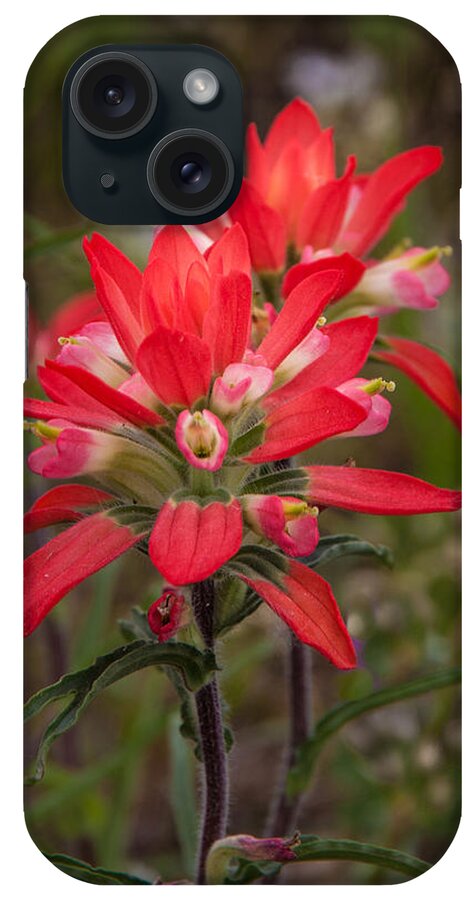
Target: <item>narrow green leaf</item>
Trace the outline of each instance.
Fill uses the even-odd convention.
[[[58,853],[56,854],[44,854],[47,859],[54,865],[66,874],[82,881],[94,884],[103,884],[114,885],[118,884],[129,885],[150,885],[150,882],[135,876],[126,873],[113,871],[106,869],[94,867],[85,862],[63,854]]]
[[[130,674],[148,666],[170,666],[179,671],[187,688],[192,691],[200,687],[217,667],[212,653],[208,651],[201,652],[193,646],[172,641],[162,644],[143,641],[135,641],[130,644],[116,649],[110,653],[98,658],[91,666],[78,672],[65,675],[58,682],[43,689],[29,699],[25,707],[25,719],[35,715],[51,702],[73,694],[72,699],[50,723],[42,737],[37,756],[35,773],[29,781],[31,783],[40,780],[44,773],[45,761],[49,748],[54,741],[77,722],[80,714],[97,694],[102,690]]]
[[[260,494],[275,494],[279,496],[285,496],[289,495],[303,497],[308,487],[309,479],[305,472],[299,469],[290,469],[288,468],[268,473],[247,482],[242,489],[242,493],[249,494],[257,493]]]
[[[431,868],[430,864],[409,854],[393,849],[346,839],[322,839],[314,835],[303,835],[299,845],[295,848],[296,860],[292,862],[320,861],[336,859],[353,861],[370,864],[400,872],[412,877],[416,877]]]
[[[224,884],[248,884],[263,877],[278,874],[282,866],[302,862],[340,860],[364,863],[399,872],[411,877],[417,877],[432,867],[426,862],[402,851],[346,839],[322,839],[315,835],[302,835],[298,844],[294,847],[295,859],[285,863],[278,863],[266,861],[252,861],[237,858],[233,864],[230,863],[224,880]]]
[[[347,702],[336,707],[324,716],[316,725],[309,739],[298,748],[296,762],[288,776],[288,794],[292,796],[303,791],[311,780],[315,763],[324,744],[342,727],[351,720],[372,710],[435,690],[459,683],[460,679],[460,670],[455,668],[420,678],[404,684],[380,690],[359,699]]]
[[[375,557],[391,568],[394,561],[392,550],[384,545],[375,545],[356,536],[347,534],[339,534],[322,537],[315,551],[309,556],[300,560],[313,569],[344,556],[355,555]]]

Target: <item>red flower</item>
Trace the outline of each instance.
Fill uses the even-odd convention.
[[[158,641],[161,643],[166,641],[175,636],[180,627],[183,608],[185,603],[185,599],[183,595],[178,593],[171,588],[166,588],[161,595],[149,608],[147,615],[149,626],[152,632],[157,635]]]
[[[230,219],[241,224],[248,237],[253,267],[259,272],[281,270],[284,266],[287,246],[291,246],[300,252],[308,245],[314,250],[333,248],[348,251],[358,257],[369,251],[381,237],[408,194],[421,180],[434,173],[441,166],[442,156],[438,147],[420,147],[401,154],[388,161],[369,176],[355,176],[355,157],[349,156],[343,175],[336,178],[332,129],[322,129],[313,109],[298,97],[277,115],[262,145],[254,124],[249,126],[247,140],[248,172],[239,196],[230,211]]]
[[[365,316],[324,325],[321,313],[359,278],[363,266],[346,253],[315,265],[309,277],[302,278],[298,267],[288,278],[286,303],[277,315],[253,306],[248,245],[241,226],[236,224],[203,255],[181,227],[166,227],[157,234],[144,274],[99,234],[84,242],[98,296],[108,320],[62,336],[62,348],[56,361],[47,360],[37,373],[48,400],[26,400],[26,414],[34,420],[29,426],[43,444],[29,456],[32,469],[49,477],[94,476],[108,491],[70,485],[55,489],[35,503],[26,520],[29,528],[64,522],[76,522],[26,560],[26,631],[31,632],[51,609],[76,584],[139,542],[170,586],[185,585],[224,574],[242,578],[303,639],[343,669],[355,665],[355,652],[331,589],[319,575],[289,557],[310,554],[319,541],[315,505],[393,513],[430,512],[457,508],[460,496],[401,474],[321,466],[293,470],[294,490],[276,473],[263,475],[262,464],[299,453],[325,439],[349,434],[373,434],[387,424],[390,405],[379,395],[385,381],[356,378],[375,340],[377,321]],[[159,637],[169,636],[178,624],[174,614],[165,624],[162,596],[149,612]],[[306,115],[297,132],[307,147],[315,144],[315,126]],[[265,151],[277,155],[288,126],[284,117]],[[260,546],[250,545],[250,529],[259,535]]]

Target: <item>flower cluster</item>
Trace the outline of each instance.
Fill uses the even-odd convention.
[[[461,495],[404,474],[342,465],[283,466],[278,463],[332,438],[374,434],[386,428],[392,407],[383,391],[392,392],[395,383],[379,378],[368,380],[359,374],[377,338],[378,315],[398,305],[430,307],[448,283],[438,250],[408,250],[379,263],[359,259],[383,233],[410,189],[440,165],[439,149],[423,147],[392,159],[368,177],[354,175],[355,161],[350,158],[343,176],[335,178],[332,133],[321,129],[313,111],[299,99],[278,115],[263,146],[254,127],[249,128],[249,176],[228,216],[194,234],[176,225],[158,230],[144,273],[99,233],[83,241],[102,314],[76,319],[73,332],[59,335],[60,353],[38,366],[38,378],[48,400],[26,399],[28,426],[42,442],[29,456],[30,469],[48,478],[68,479],[86,475],[94,484],[65,484],[53,488],[34,503],[26,518],[26,530],[73,522],[26,560],[26,633],[32,632],[60,599],[81,581],[135,545],[144,549],[169,586],[149,612],[149,624],[162,641],[178,629],[184,597],[174,589],[214,577],[238,578],[261,597],[299,637],[341,668],[355,666],[355,651],[329,584],[301,560],[314,552],[319,540],[319,517],[326,506],[379,514],[426,513],[458,509]],[[455,421],[459,418],[457,389],[451,369],[433,352],[408,340],[389,338],[376,356],[406,371]],[[368,313],[325,320],[344,296]]]

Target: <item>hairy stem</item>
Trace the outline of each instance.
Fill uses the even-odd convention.
[[[296,761],[296,752],[301,743],[309,736],[311,728],[311,695],[312,691],[311,672],[311,660],[309,648],[298,640],[292,632],[290,635],[288,670],[289,735],[282,768],[280,784],[273,798],[266,829],[268,835],[283,836],[292,832],[296,825],[296,818],[302,797],[298,795],[289,798],[286,789],[288,774]]]
[[[199,844],[197,883],[204,884],[206,859],[211,845],[217,840],[225,836],[228,816],[228,784],[227,763],[221,705],[217,680],[214,678],[196,692],[195,696],[204,776],[203,805]],[[213,623],[214,619],[215,591],[213,579],[194,584],[192,592],[192,605],[196,621],[206,646],[211,650],[214,646]]]

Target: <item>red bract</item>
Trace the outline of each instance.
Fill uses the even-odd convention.
[[[262,145],[254,124],[249,127],[247,141],[248,171],[244,186],[230,212],[231,219],[241,224],[249,239],[252,264],[257,271],[277,271],[284,267],[287,246],[300,251],[309,245],[314,251],[333,247],[362,257],[379,240],[410,191],[422,180],[435,172],[442,163],[441,151],[436,147],[420,147],[401,154],[386,162],[365,179],[355,177],[355,157],[349,156],[343,175],[336,178],[332,129],[322,129],[313,109],[299,98],[290,103],[275,119]]]
[[[331,466],[311,466],[289,471],[263,465],[300,453],[329,438],[373,434],[387,426],[391,406],[379,393],[393,383],[358,376],[376,338],[377,319],[363,315],[327,325],[322,312],[362,282],[363,264],[347,252],[301,263],[287,273],[283,289],[286,300],[279,313],[253,296],[248,238],[255,268],[279,268],[286,241],[313,241],[354,246],[351,224],[359,221],[359,241],[368,245],[400,204],[406,192],[437,163],[431,147],[395,160],[365,181],[354,181],[352,160],[342,178],[334,177],[331,133],[322,131],[311,109],[297,100],[275,122],[263,148],[251,130],[250,184],[241,198],[243,217],[202,254],[184,228],[170,225],[158,231],[144,273],[99,234],[84,242],[97,294],[108,322],[81,323],[76,333],[61,335],[59,356],[39,367],[38,378],[49,400],[27,399],[28,426],[43,444],[29,456],[33,470],[49,477],[88,476],[102,487],[65,485],[48,492],[27,514],[27,528],[75,522],[27,560],[26,632],[32,631],[71,588],[137,543],[170,585],[167,596],[179,597],[173,587],[230,576],[242,579],[302,638],[342,669],[355,665],[355,651],[329,584],[293,557],[312,554],[319,539],[318,508],[333,506],[378,513],[434,512],[458,508],[460,495],[399,473]],[[454,406],[448,377],[430,365],[414,374],[430,393],[431,372],[437,376],[432,389],[448,410]],[[163,620],[163,595],[148,613],[160,640],[172,635],[180,617]],[[389,338],[390,351],[382,351],[381,359],[398,364],[399,346]],[[350,192],[360,194],[349,213]],[[417,363],[409,352],[406,371]],[[268,252],[274,264],[260,266]]]

